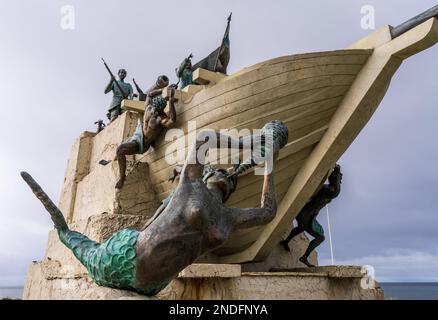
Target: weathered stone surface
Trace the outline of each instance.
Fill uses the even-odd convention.
[[[241,273],[241,265],[219,264],[192,264],[183,270],[179,275],[180,278],[231,278],[240,277]]]
[[[378,284],[372,289],[362,289],[360,285],[361,278],[330,278],[323,273],[295,272],[273,273],[242,273],[241,276],[230,278],[208,276],[204,277],[182,276],[173,281],[155,297],[149,297],[131,292],[96,286],[86,274],[70,276],[62,272],[57,262],[51,261],[42,263],[34,263],[30,266],[22,299],[85,299],[102,300],[125,299],[148,300],[152,299],[181,300],[206,300],[215,299],[252,300],[265,299],[269,300],[308,299],[383,299],[383,293]]]
[[[305,251],[309,243],[307,236],[303,233],[302,233],[290,241],[289,245],[290,249],[290,252],[287,252],[281,245],[277,245],[272,251],[266,260],[262,262],[258,262],[248,263],[242,264],[242,272],[268,272],[274,269],[291,269],[295,268],[304,267],[304,264],[299,261],[299,259]],[[309,257],[309,262],[315,265],[318,265],[317,254],[315,250]]]
[[[92,239],[98,242],[102,242],[108,239],[111,235],[120,230],[128,228],[130,229],[141,230],[145,223],[147,222],[148,218],[147,216],[137,215],[106,214],[105,214],[90,217],[84,232],[86,234]]]
[[[266,299],[271,300],[276,299],[281,300],[294,299],[320,299],[324,300],[333,299],[358,299],[356,300],[380,299],[384,298],[383,292],[377,283],[375,287],[370,289],[361,289],[361,279],[356,277],[331,278],[324,272],[285,272],[281,273],[261,272],[253,272],[251,273],[244,273],[239,277],[225,279],[212,277],[198,278],[194,278],[180,277],[172,282],[161,292],[157,295],[161,299],[205,300],[213,299],[248,300]],[[344,267],[338,266],[339,271]]]
[[[199,68],[193,72],[193,77],[192,77],[194,82],[200,85],[207,85],[211,86],[216,84],[228,76],[218,72],[213,72],[205,69]]]
[[[97,167],[84,178],[78,185],[76,194],[74,215],[73,216],[73,222],[86,221],[91,216],[105,213],[115,213],[116,203],[116,190],[114,187],[117,181],[118,168],[117,163],[112,162],[106,166],[101,166]],[[99,192],[95,192],[95,190],[99,190]]]
[[[149,176],[149,168],[147,164],[148,163],[140,162],[136,164],[128,171],[124,186],[120,191],[116,192],[116,213],[127,215],[140,215],[151,218],[160,205],[150,181]]]
[[[75,203],[77,185],[89,172],[91,149],[92,151],[93,139],[96,133],[85,132],[84,131],[72,147],[69,160],[68,161],[59,203],[59,207],[67,219],[67,220],[71,221],[74,209],[74,201]]]
[[[121,115],[101,132],[93,139],[93,146],[90,158],[90,172],[94,170],[96,167],[100,166],[99,161],[103,159],[106,160],[113,160],[116,155],[116,150],[119,144],[134,133],[137,123],[138,114],[134,112],[126,112]]]
[[[128,172],[124,188],[120,190],[115,189],[115,185],[118,179],[118,165],[115,161],[105,166],[101,166],[97,167],[78,184],[73,222],[86,221],[91,216],[98,215],[104,213],[134,215],[140,215],[148,217],[152,216],[160,204],[149,182],[148,167],[146,163],[138,163]],[[98,189],[98,194],[94,191]]]
[[[314,273],[324,274],[326,276],[332,278],[363,278],[365,274],[364,269],[358,266],[322,266],[324,267],[306,268],[293,268],[287,271],[298,272],[305,272],[313,274]]]

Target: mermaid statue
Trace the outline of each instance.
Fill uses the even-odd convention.
[[[145,226],[141,231],[125,229],[114,234],[103,243],[99,243],[76,231],[70,230],[62,213],[32,177],[26,171],[20,174],[50,214],[60,240],[86,268],[90,276],[98,285],[133,291],[147,295],[155,295],[171,282],[185,268],[191,264],[199,257],[221,246],[235,230],[267,224],[275,217],[277,208],[273,170],[265,170],[260,208],[233,208],[225,206],[224,202],[235,189],[235,177],[231,177],[220,170],[206,169],[197,155],[205,141],[197,141],[190,152],[182,169],[179,182],[172,196],[162,212]],[[287,127],[278,120],[265,125],[265,133],[273,131],[273,145],[261,153],[267,155],[270,151],[276,154],[287,142]],[[236,139],[216,133],[222,139],[227,139],[229,148],[237,145],[243,149],[245,137]],[[248,162],[256,164],[260,158]]]

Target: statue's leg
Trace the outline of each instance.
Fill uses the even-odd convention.
[[[261,201],[261,208],[249,208],[245,209],[233,208],[229,208],[232,219],[232,223],[233,229],[248,228],[269,223],[275,217],[277,210],[275,187],[273,171],[268,174],[268,167],[266,164],[265,169],[264,182]]]
[[[304,254],[303,255],[299,260],[303,263],[307,265],[309,267],[314,267],[314,265],[313,265],[308,262],[308,258],[311,253],[325,240],[325,236],[321,232],[315,231],[311,226],[310,228],[306,228],[306,232],[308,232],[314,239],[310,242],[308,247]]]
[[[117,150],[117,160],[118,158],[120,176],[119,180],[116,185],[116,189],[121,189],[123,187],[126,177],[126,156],[135,154],[139,151],[139,147],[137,143],[138,142],[133,141],[131,142],[124,143],[119,146]]]
[[[116,107],[115,107],[111,113],[110,117],[111,117],[110,121],[112,122],[115,121],[122,112],[122,110],[120,106]]]
[[[295,237],[305,231],[304,230],[299,224],[298,226],[293,228],[287,238],[281,241],[280,243],[284,248],[286,251],[290,251],[289,242]]]

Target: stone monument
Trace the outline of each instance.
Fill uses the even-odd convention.
[[[279,119],[289,128],[288,143],[279,151],[274,166],[276,198],[278,205],[275,216],[269,223],[233,231],[222,245],[200,256],[164,288],[152,296],[97,285],[89,276],[87,271],[59,240],[56,230],[50,232],[45,256],[42,262],[32,263],[29,268],[23,298],[28,299],[380,299],[384,296],[377,283],[371,286],[361,267],[351,266],[305,267],[299,260],[308,246],[308,238],[302,233],[289,243],[290,253],[278,243],[289,234],[292,221],[327,178],[327,174],[365,126],[387,91],[392,77],[405,59],[434,45],[438,40],[438,6],[394,29],[387,25],[343,50],[292,55],[265,61],[231,75],[199,68],[193,71],[193,83],[173,93],[177,112],[175,127],[184,132],[177,140],[186,140],[198,130],[209,128],[213,130],[228,129],[259,129],[267,122]],[[97,242],[103,242],[116,232],[126,228],[140,230],[175,186],[168,179],[175,166],[167,160],[175,151],[186,153],[185,147],[176,150],[169,147],[176,141],[167,141],[164,136],[159,137],[152,152],[127,156],[127,172],[124,186],[120,189],[114,188],[119,176],[118,162],[114,161],[105,166],[98,164],[103,159],[113,159],[118,146],[134,133],[139,117],[144,111],[144,101],[123,100],[121,107],[126,111],[99,133],[84,132],[74,144],[67,165],[59,206],[70,229],[78,231]],[[239,176],[237,189],[226,202],[228,207],[251,208],[259,207],[264,176],[254,174],[255,167]],[[314,251],[309,258],[309,264],[318,265],[317,255]],[[162,97],[166,98],[169,90],[163,90]]]

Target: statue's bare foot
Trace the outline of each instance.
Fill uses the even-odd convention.
[[[122,189],[124,185],[125,179],[123,179],[121,178],[117,183],[115,187],[117,189]]]
[[[282,240],[281,242],[280,240],[280,243],[286,251],[290,252],[290,248],[287,241],[286,240]]]
[[[312,268],[310,267],[315,267],[315,266],[309,263],[307,259],[308,258],[302,257],[298,259],[300,260],[299,261],[306,265],[307,267]]]

